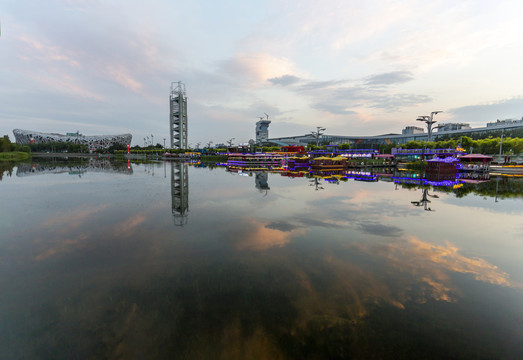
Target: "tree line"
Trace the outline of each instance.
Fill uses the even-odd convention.
[[[26,152],[30,154],[31,150],[27,145],[21,145],[16,143],[12,143],[10,140],[8,135],[4,135],[0,140],[0,152],[4,153],[11,152]]]
[[[518,138],[504,137],[501,144],[501,138],[496,138],[490,137],[482,139],[473,139],[467,136],[461,136],[463,137],[446,140],[441,140],[428,142],[422,141],[410,141],[405,144],[397,144],[393,143],[386,145],[381,145],[379,149],[381,153],[386,153],[390,154],[393,148],[414,149],[422,149],[426,148],[431,149],[455,149],[460,148],[469,153],[477,153],[493,155],[500,154],[500,148],[503,155],[515,155],[523,153],[523,138]]]

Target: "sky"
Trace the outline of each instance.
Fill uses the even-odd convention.
[[[13,128],[58,133],[77,132],[88,135],[132,133],[134,145],[143,146],[146,136],[157,143],[169,145],[169,96],[171,83],[180,81],[185,84],[188,100],[188,142],[192,147],[228,142],[243,143],[255,138],[255,123],[267,113],[270,121],[269,138],[308,134],[319,126],[326,128],[325,134],[355,136],[400,133],[405,126],[424,126],[415,118],[442,110],[435,118],[439,123],[462,122],[478,128],[498,119],[521,119],[523,115],[523,31],[521,19],[523,2],[516,0],[393,0],[252,1],[106,0],[1,0],[0,5],[0,135],[8,134],[13,141]]]

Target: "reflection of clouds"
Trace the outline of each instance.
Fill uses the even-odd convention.
[[[295,217],[294,219],[302,225],[305,226],[312,226],[330,228],[344,228],[346,224],[341,224],[337,222],[334,222],[334,220],[329,220],[325,221],[315,218],[315,214],[310,214],[310,216],[306,217]]]
[[[352,198],[350,198],[348,199],[350,203],[360,204],[361,203],[367,203],[371,196],[371,194],[369,191],[365,190],[360,190],[353,194]]]
[[[521,223],[517,229],[516,232],[517,230],[517,236],[518,234],[520,235],[519,238],[522,239],[523,239],[523,223]]]
[[[275,223],[266,224],[258,223],[254,220],[250,219],[246,220],[248,227],[247,232],[240,232],[238,237],[236,239],[236,247],[240,250],[266,250],[272,247],[281,247],[287,244],[296,236],[304,234],[304,230],[297,228],[288,228],[284,230],[269,227]]]
[[[477,280],[500,285],[507,286],[511,285],[508,279],[508,274],[502,271],[496,266],[487,262],[486,260],[478,258],[468,258],[458,253],[458,248],[449,243],[445,246],[439,245],[433,245],[414,238],[409,241],[412,246],[411,251],[417,256],[430,261],[435,264],[440,265],[445,269],[457,272],[473,274]]]
[[[74,237],[64,240],[60,242],[55,243],[35,256],[35,260],[39,261],[46,260],[51,257],[55,255],[63,253],[67,253],[73,249],[78,247],[82,241],[86,240],[89,236],[86,234],[79,234]]]
[[[32,238],[32,248],[36,253],[34,259],[39,261],[44,260],[56,255],[71,252],[83,248],[89,244],[88,240],[94,237],[94,232],[100,232],[106,234],[111,234],[115,239],[132,236],[133,234],[140,225],[147,221],[148,215],[151,211],[161,205],[157,204],[139,213],[130,215],[128,218],[115,223],[113,221],[114,213],[107,214],[107,210],[110,210],[110,205],[105,204],[97,207],[79,208],[68,212],[64,214],[53,214],[51,219],[29,230],[29,238]],[[87,225],[94,222],[98,225],[94,227]],[[99,218],[107,219],[104,223]]]
[[[438,282],[428,277],[422,278],[422,280],[425,284],[429,285],[432,290],[428,295],[436,300],[451,302],[454,302],[454,299],[451,297],[452,289],[441,282]]]
[[[400,228],[392,225],[385,225],[380,223],[374,222],[362,222],[357,226],[360,230],[366,233],[379,236],[390,237],[395,237],[400,235],[404,231]]]
[[[405,205],[399,205],[395,202],[389,199],[385,199],[373,202],[369,202],[359,205],[366,214],[376,214],[381,218],[385,217],[390,218],[402,217],[411,216],[418,216],[421,214],[407,202]]]
[[[287,221],[274,221],[266,225],[267,228],[283,231],[291,231],[299,227]]]
[[[378,246],[368,247],[364,245],[356,245],[364,252],[371,253],[379,258],[384,258],[388,261],[386,265],[398,269],[402,272],[414,276],[414,280],[421,288],[418,294],[404,295],[407,299],[414,295],[416,301],[424,302],[427,297],[449,302],[455,300],[456,289],[452,286],[449,272],[455,272],[472,275],[478,280],[493,284],[505,286],[513,286],[509,280],[509,275],[501,270],[496,266],[481,258],[470,258],[460,254],[458,248],[449,243],[445,245],[435,245],[425,242],[413,237],[406,242],[394,243]]]
[[[127,237],[131,235],[138,226],[145,222],[147,218],[144,213],[140,213],[134,215],[123,221],[119,223],[114,226],[113,234],[116,236],[120,236]]]
[[[419,216],[419,212],[407,205],[400,206],[395,202],[389,199],[369,199],[372,194],[367,191],[362,190],[357,192],[352,196],[334,196],[308,202],[308,205],[313,209],[320,209],[325,213],[324,215],[330,219],[346,226],[355,221],[366,221],[370,219],[375,219],[377,223],[387,219],[409,216]],[[314,210],[311,210],[309,216],[314,216]]]
[[[87,221],[94,216],[95,216],[110,206],[108,204],[92,207],[84,207],[58,214],[52,214],[50,219],[38,225],[31,229],[28,229],[26,233],[32,241],[32,248],[36,253],[34,259],[38,261],[45,260],[55,255],[69,252],[80,247],[82,242],[90,237],[90,230],[82,229]]]
[[[52,214],[52,217],[48,220],[39,225],[39,227],[44,228],[48,228],[61,227],[66,225],[69,231],[72,228],[76,228],[84,225],[86,219],[108,208],[110,204],[105,204],[99,206],[91,207],[87,207],[83,206],[80,208],[61,214]]]

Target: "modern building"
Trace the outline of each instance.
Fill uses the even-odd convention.
[[[65,135],[57,133],[46,133],[28,130],[14,129],[13,131],[16,143],[23,145],[47,143],[59,142],[66,143],[85,145],[91,150],[106,149],[117,144],[125,146],[130,145],[132,140],[132,134],[112,135],[99,135],[87,136],[83,135],[78,132],[74,133],[68,133]]]
[[[188,147],[188,133],[187,100],[185,86],[182,82],[172,82],[171,85],[169,101],[170,105],[170,148],[187,149]]]
[[[468,130],[472,129],[469,124],[465,123],[443,123],[436,127],[437,132],[444,132],[460,130],[464,130],[468,129]]]
[[[424,129],[420,127],[412,126],[406,126],[402,131],[402,135],[404,135],[419,134],[424,133]]]
[[[497,126],[495,127],[501,126],[512,125],[516,125],[518,124],[523,125],[523,116],[521,120],[511,119],[499,120],[499,119],[495,122],[493,122],[487,123],[487,127],[492,127]]]
[[[400,145],[412,141],[428,141],[428,134],[425,132],[419,132],[420,128],[412,127],[406,127],[401,134],[392,133],[372,136],[363,136],[321,135],[320,142],[323,144],[335,145],[344,144],[350,144],[356,148],[371,148],[382,145],[396,144]],[[467,124],[457,124],[454,130],[452,126],[447,126],[448,131],[443,127],[432,133],[432,140],[435,141],[441,138],[478,135],[479,136],[499,136],[502,129],[505,133],[505,137],[509,132],[518,132],[523,131],[523,119],[521,120],[504,120],[493,123],[489,123],[486,127],[472,128]],[[316,137],[312,134],[301,135],[268,139],[268,141],[279,145],[301,145],[316,144]]]
[[[256,143],[260,144],[268,141],[268,128],[271,121],[268,120],[268,114],[266,119],[260,118],[260,119],[256,124]]]

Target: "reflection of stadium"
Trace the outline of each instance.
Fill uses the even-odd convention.
[[[78,162],[74,163],[66,161],[39,162],[33,162],[32,164],[22,163],[18,165],[16,175],[20,177],[35,175],[57,174],[82,175],[87,172],[106,173],[117,173],[121,174],[132,175],[133,171],[130,162],[125,163],[121,162],[116,163],[106,159],[92,159],[92,158],[85,162]]]
[[[125,146],[131,144],[132,136],[131,134],[114,135],[101,135],[85,136],[78,133],[69,133],[66,135],[55,133],[43,133],[34,131],[15,129],[13,131],[17,143],[22,145],[35,144],[58,142],[83,145],[87,146],[90,150],[105,149],[117,144]]]

